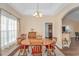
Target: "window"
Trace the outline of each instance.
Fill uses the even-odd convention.
[[[2,48],[6,47],[10,45],[14,42],[16,41],[17,35],[17,19],[3,15],[1,15],[1,46]]]

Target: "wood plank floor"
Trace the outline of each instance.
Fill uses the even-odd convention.
[[[55,52],[56,56],[64,56],[64,55],[56,46]],[[13,55],[14,56],[18,56],[19,51],[18,51],[14,54]],[[47,56],[47,52],[42,55],[43,56]],[[27,55],[28,56],[32,56],[29,52]],[[51,56],[55,56],[53,54],[53,52]],[[12,55],[8,55],[11,56],[12,56]]]
[[[63,48],[61,51],[67,56],[79,56],[79,40],[71,39],[71,44],[69,48]]]
[[[19,52],[18,48],[15,49],[15,50],[11,52],[8,56],[18,56]],[[55,51],[56,56],[64,56],[64,55],[56,46]],[[47,52],[43,54],[43,56],[47,56]],[[27,56],[32,56],[29,52]],[[31,48],[30,51],[31,53]],[[52,55],[51,54],[51,56],[52,56]]]

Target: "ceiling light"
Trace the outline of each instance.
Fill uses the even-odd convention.
[[[39,10],[39,4],[37,4],[36,7],[37,7],[35,12],[34,12],[33,16],[38,17],[42,17],[43,15]]]

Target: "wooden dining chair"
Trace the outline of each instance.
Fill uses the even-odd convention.
[[[28,34],[28,38],[31,39],[36,39],[36,32],[29,32]]]
[[[50,54],[51,56],[53,52],[55,56],[56,54],[55,53],[56,41],[57,40],[52,40],[54,41],[50,44],[46,45],[47,54],[50,56]]]
[[[19,46],[19,50],[20,50],[18,55],[26,56],[28,51],[28,46],[26,45],[21,45]]]
[[[20,37],[22,39],[26,39],[26,34],[21,34]]]
[[[32,55],[35,56],[42,56],[42,46],[40,45],[35,45],[37,46],[33,46],[32,49]]]
[[[51,55],[52,49],[51,50],[51,45],[49,44],[47,45],[46,46],[47,55]]]
[[[24,39],[25,36],[23,37],[22,38],[23,34],[22,36],[17,38],[17,43],[19,46],[19,54],[17,55],[27,55],[28,45],[22,45],[21,43]]]

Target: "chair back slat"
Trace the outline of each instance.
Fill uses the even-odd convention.
[[[41,55],[42,53],[42,48],[39,44],[39,46],[34,46],[32,49],[32,55]]]

